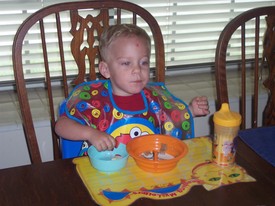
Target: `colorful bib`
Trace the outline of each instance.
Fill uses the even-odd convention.
[[[66,101],[65,112],[68,117],[84,125],[87,125],[109,134],[118,140],[117,141],[125,144],[132,138],[148,134],[166,134],[181,139],[188,139],[194,137],[193,119],[186,103],[172,95],[167,89],[163,83],[149,83],[141,93],[145,109],[136,111],[129,111],[120,109],[114,101],[112,93],[112,87],[109,80],[99,80],[95,81],[85,82],[75,87]]]

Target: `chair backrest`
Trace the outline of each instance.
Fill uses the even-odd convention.
[[[58,115],[57,109],[61,100],[67,97],[71,89],[72,85],[78,84],[86,80],[93,80],[98,77],[97,70],[97,65],[99,61],[98,46],[98,37],[104,29],[113,24],[130,23],[136,24],[145,29],[152,37],[152,59],[155,59],[152,68],[153,78],[157,81],[164,82],[165,70],[164,47],[162,34],[159,25],[153,16],[143,8],[135,4],[124,1],[102,0],[96,1],[82,1],[62,3],[43,8],[33,14],[26,19],[19,28],[15,36],[13,46],[13,53],[14,73],[18,98],[22,116],[22,121],[32,164],[41,162],[41,156],[39,150],[32,112],[33,107],[29,101],[30,99],[28,91],[36,88],[32,88],[27,87],[27,79],[30,68],[37,67],[39,71],[43,70],[43,77],[35,80],[42,84],[47,94],[42,98],[47,109],[49,109],[49,118],[51,125],[55,159],[60,157],[58,138],[54,131],[55,122]],[[58,84],[62,90],[62,96],[55,95],[61,90],[56,89]],[[78,73],[72,73],[71,68],[77,68]],[[28,67],[29,62],[34,63]],[[55,80],[59,80],[57,85]]]
[[[249,10],[237,16],[228,23],[221,33],[217,44],[215,62],[215,71],[217,98],[217,109],[219,109],[221,104],[226,102],[230,104],[229,99],[229,94],[230,90],[234,96],[240,97],[240,112],[242,116],[242,120],[241,129],[265,125],[275,124],[274,102],[275,103],[274,89],[275,62],[274,58],[275,40],[274,30],[275,24],[274,18],[275,14],[275,7],[263,7]],[[238,73],[240,81],[231,81],[227,78],[232,74],[228,72],[236,72],[229,69],[230,65],[228,54],[236,52],[235,46],[237,45],[240,59],[239,64]],[[265,107],[264,112],[260,108],[259,97],[262,93],[269,94],[269,98],[268,103]],[[236,84],[240,84],[240,90],[236,89]],[[248,52],[252,50],[252,53]]]

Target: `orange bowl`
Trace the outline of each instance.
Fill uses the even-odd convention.
[[[186,144],[182,141],[174,137],[166,135],[158,135],[154,134],[152,135],[146,135],[135,138],[131,140],[127,143],[127,150],[129,155],[133,157],[138,167],[145,171],[150,172],[156,173],[167,172],[175,168],[180,159],[184,157],[188,153],[188,148]],[[161,155],[167,158],[161,158],[160,159]],[[165,147],[165,151],[160,151]]]

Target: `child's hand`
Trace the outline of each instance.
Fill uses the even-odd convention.
[[[193,98],[189,106],[190,109],[194,117],[200,116],[204,116],[210,113],[209,108],[208,101],[207,97],[203,96],[199,97],[200,96]]]
[[[116,143],[114,138],[108,134],[104,132],[98,131],[96,136],[91,137],[91,139],[89,140],[92,145],[95,146],[98,151],[112,150],[115,146]]]
[[[60,117],[55,126],[55,130],[58,135],[67,139],[74,140],[83,140],[87,141],[96,147],[98,151],[111,150],[115,147],[115,140],[113,137],[106,133],[86,125],[83,125],[65,116],[61,116],[63,117]]]

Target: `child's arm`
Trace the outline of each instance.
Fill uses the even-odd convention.
[[[55,128],[55,132],[60,136],[67,139],[74,140],[83,140],[87,141],[96,147],[98,151],[108,150],[112,150],[114,148],[115,144],[115,139],[106,133],[93,128],[86,125],[82,125],[75,121],[70,119],[65,116],[61,116],[56,123]]]
[[[191,111],[193,116],[195,117],[200,116],[204,116],[210,113],[209,108],[208,101],[207,97],[203,96],[199,97],[200,96],[193,98],[190,104],[189,103],[189,107]]]

